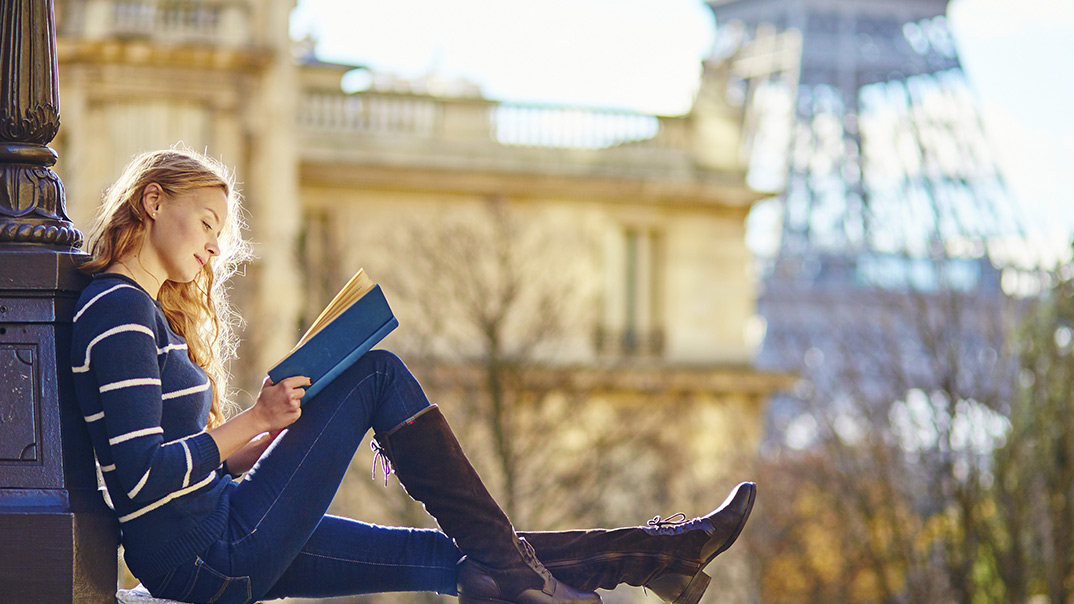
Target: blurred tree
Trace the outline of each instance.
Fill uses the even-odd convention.
[[[571,387],[569,374],[556,368],[555,355],[574,314],[572,306],[593,306],[578,303],[570,273],[571,244],[548,233],[526,228],[520,217],[511,215],[503,200],[491,197],[477,212],[438,216],[431,223],[417,222],[402,230],[402,239],[391,244],[398,256],[407,258],[408,268],[386,275],[408,318],[408,328],[401,336],[400,350],[427,373],[422,382],[433,400],[454,398],[458,402],[444,411],[456,414],[467,443],[486,444],[496,465],[489,476],[499,478],[498,500],[518,523],[531,511],[521,509],[520,500],[544,509],[546,502],[533,499],[527,475],[531,459],[542,459],[538,466],[547,468],[556,452],[547,442],[557,428],[578,421],[579,402],[588,392]],[[580,481],[576,490],[581,500],[594,501],[600,494]]]
[[[1011,574],[1009,569],[1019,569],[1018,575],[1008,578],[1009,603],[1028,594],[1046,593],[1051,604],[1069,603],[1074,597],[1074,423],[1072,383],[1074,370],[1074,260],[1056,269],[1052,276],[1053,287],[1029,316],[1020,335],[1021,353],[1020,391],[1011,411],[1012,436],[996,456],[997,477],[996,492],[998,513],[1008,520],[1008,530],[1000,534],[1006,555],[1000,568]]]
[[[1011,346],[1019,306],[996,290],[967,289],[956,276],[957,263],[943,256],[929,259],[930,279],[900,288],[870,287],[827,303],[820,330],[788,332],[795,342],[784,342],[777,348],[796,351],[802,378],[792,398],[798,416],[788,424],[783,444],[768,452],[761,477],[771,495],[765,499],[766,523],[754,544],[763,566],[763,602],[792,602],[807,597],[822,601],[899,603],[951,602],[974,604],[1003,601],[1001,572],[1017,572],[1002,562],[1012,554],[994,534],[1016,519],[999,516],[993,496],[995,469],[991,454],[1008,439],[1010,406],[1018,364],[1017,349]]]

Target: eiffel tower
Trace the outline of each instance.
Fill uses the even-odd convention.
[[[945,17],[948,0],[907,0],[895,3],[877,0],[715,0],[708,3],[718,23],[717,54],[730,55],[732,79],[729,92],[733,101],[746,104],[746,146],[751,184],[763,190],[783,190],[779,260],[834,253],[843,255],[873,253],[927,255],[938,243],[974,245],[1016,223],[999,170],[987,144],[972,91],[966,83]]]
[[[710,0],[718,27],[713,61],[728,73],[727,101],[745,108],[744,158],[752,187],[780,193],[770,203],[779,213],[778,250],[763,259],[759,311],[768,325],[757,365],[768,369],[802,371],[830,400],[847,399],[847,387],[837,382],[848,366],[864,363],[864,372],[891,361],[873,353],[880,329],[875,310],[910,292],[963,291],[993,302],[1001,296],[1001,274],[990,259],[988,242],[999,236],[1021,236],[1020,223],[986,139],[973,94],[966,82],[945,16],[948,0]],[[770,408],[770,438],[780,437],[799,410],[794,397],[775,397]],[[857,387],[878,392],[885,386],[874,380]],[[902,350],[902,358],[919,352]]]

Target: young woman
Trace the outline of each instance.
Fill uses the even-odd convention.
[[[301,408],[307,377],[264,381],[254,406],[227,419],[222,410],[227,378],[222,365],[234,348],[223,284],[244,257],[238,196],[229,171],[211,158],[184,150],[166,150],[138,156],[108,191],[88,240],[90,259],[83,269],[95,277],[77,302],[72,357],[76,392],[120,527],[128,567],[155,596],[196,603],[239,603],[290,596],[318,597],[386,591],[429,591],[458,595],[463,603],[599,604],[595,590],[625,583],[647,587],[667,602],[697,604],[710,579],[701,570],[736,540],[753,506],[755,485],[744,482],[710,515],[681,523],[655,522],[644,528],[517,534],[470,464],[437,407],[431,404],[405,365],[391,353],[373,350]],[[444,531],[377,526],[324,514],[356,450],[369,428],[409,494],[423,504]]]

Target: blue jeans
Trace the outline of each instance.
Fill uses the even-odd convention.
[[[210,548],[163,576],[144,583],[155,596],[197,603],[241,603],[285,597],[324,597],[390,591],[433,591],[454,596],[456,592],[456,564],[462,555],[449,538],[436,530],[377,526],[325,514],[366,431],[386,432],[430,405],[419,384],[400,359],[387,351],[374,349],[303,406],[302,415],[263,455],[257,464],[231,492],[228,530]]]

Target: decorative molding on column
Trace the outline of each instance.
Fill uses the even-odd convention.
[[[0,246],[11,244],[40,244],[62,248],[78,247],[83,237],[66,216],[64,191],[61,181],[51,169],[58,156],[46,146],[56,136],[59,126],[59,96],[53,0],[0,0]]]

